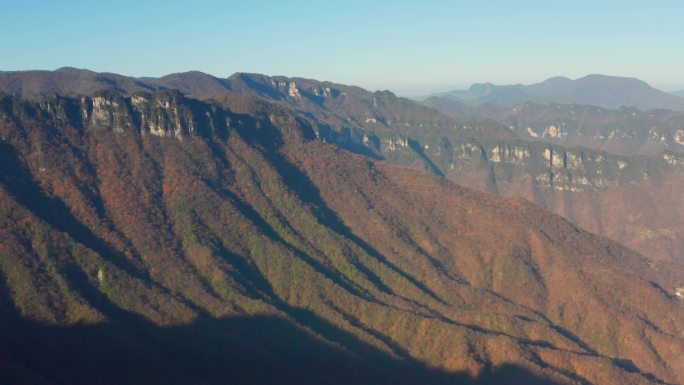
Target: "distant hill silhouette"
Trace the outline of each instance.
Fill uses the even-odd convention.
[[[614,109],[622,107],[634,107],[642,109],[658,108],[676,110],[684,110],[684,98],[657,90],[641,80],[631,78],[601,75],[590,75],[574,80],[563,77],[556,77],[548,79],[540,83],[529,85],[506,85],[498,86],[490,83],[480,84],[475,84],[465,91],[453,91],[432,95],[461,101],[472,106],[476,106],[483,103],[490,103],[509,108],[524,102],[592,105],[610,109]]]

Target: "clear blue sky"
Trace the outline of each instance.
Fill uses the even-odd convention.
[[[619,1],[529,1],[348,0],[150,1],[141,0],[97,1],[63,1],[0,0],[0,70],[54,69],[69,66],[136,76],[156,76],[194,69],[223,77],[239,71],[313,78],[360,85],[370,89],[386,88],[408,95],[467,86],[474,82],[513,83],[533,83],[558,74],[574,78],[593,73],[637,77],[665,90],[684,89],[684,0]]]

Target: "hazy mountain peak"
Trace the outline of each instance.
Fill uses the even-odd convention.
[[[544,82],[568,82],[573,80],[569,78],[564,76],[555,76],[545,80]]]
[[[676,110],[684,110],[684,98],[655,89],[645,82],[635,78],[615,76],[600,74],[591,74],[574,80],[560,76],[550,78],[542,82],[530,85],[494,85],[490,83],[480,83],[474,84],[466,91],[459,90],[433,95],[462,101],[474,106],[484,103],[493,103],[503,107],[512,107],[522,102],[531,101],[546,104],[552,103],[594,105],[605,108],[614,109],[624,106],[635,107],[642,109],[660,108]]]
[[[469,88],[470,91],[475,91],[485,89],[489,89],[494,87],[498,87],[496,85],[490,82],[487,82],[483,83],[476,83],[472,84]]]

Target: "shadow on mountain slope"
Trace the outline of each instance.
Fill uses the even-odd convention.
[[[476,380],[463,373],[450,373],[428,368],[417,361],[397,359],[358,340],[355,346],[343,348],[320,338],[282,318],[271,316],[241,317],[218,319],[204,319],[187,326],[157,327],[150,324],[134,328],[119,323],[106,323],[65,327],[45,326],[6,313],[0,331],[0,382],[4,384],[218,384],[448,384],[485,385],[517,383],[534,384],[557,384],[513,364],[485,371]]]
[[[398,359],[362,341],[355,336],[316,317],[319,328],[334,329],[334,341],[329,341],[282,317],[269,315],[222,318],[200,318],[188,325],[161,327],[141,320],[65,326],[47,325],[20,317],[11,303],[4,280],[0,275],[0,383],[9,385],[106,384],[410,384],[446,384],[487,385],[517,383],[554,385],[559,383],[543,378],[517,365],[505,365],[484,371],[475,379],[465,373],[452,373],[430,368],[411,358]]]

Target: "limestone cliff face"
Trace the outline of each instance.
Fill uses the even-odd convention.
[[[117,94],[109,93],[98,94],[92,97],[92,105],[84,104],[84,115],[89,107],[93,108],[89,125],[96,128],[109,128],[115,131],[122,131],[128,129],[135,129],[144,134],[181,139],[195,134],[208,135],[226,133],[230,125],[230,120],[224,110],[209,105],[184,98],[180,93],[166,91],[152,94],[142,93],[137,93],[129,98],[123,98]]]
[[[173,91],[163,91],[151,94],[139,92],[127,98],[115,92],[103,91],[95,94],[91,97],[83,97],[76,99],[56,96],[38,104],[34,104],[6,97],[0,105],[0,116],[10,120],[20,121],[37,117],[50,121],[55,124],[68,124],[86,129],[99,130],[111,130],[119,133],[133,131],[146,135],[183,139],[193,135],[225,135],[230,128],[231,120],[229,112],[222,108],[183,97],[180,93]]]
[[[454,159],[449,166],[449,170],[456,174],[467,164],[475,160],[480,161],[492,170],[497,184],[501,183],[512,182],[512,175],[521,174],[537,187],[563,191],[581,192],[591,190],[598,190],[614,183],[619,183],[620,179],[635,176],[633,171],[637,166],[630,166],[630,158],[611,155],[596,151],[585,149],[568,149],[558,146],[546,144],[542,145],[525,143],[500,143],[483,146],[476,143],[461,143],[457,148],[454,154]]]

